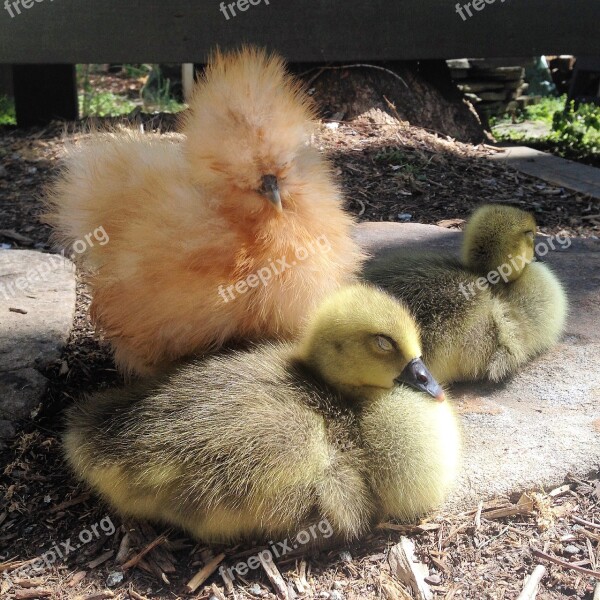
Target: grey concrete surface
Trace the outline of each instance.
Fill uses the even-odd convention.
[[[71,330],[74,315],[76,278],[73,264],[60,256],[25,250],[1,250],[0,255],[0,445],[14,434],[14,421],[27,417],[38,404],[46,389],[47,381],[42,373],[46,366],[58,359]]]
[[[453,401],[460,415],[464,441],[462,473],[455,490],[449,500],[449,506],[475,507],[478,501],[489,499],[499,494],[510,494],[541,487],[551,488],[562,483],[568,474],[585,476],[600,469],[600,240],[575,239],[567,249],[550,252],[544,259],[555,271],[567,287],[570,301],[570,313],[564,337],[556,348],[533,361],[513,378],[500,384],[476,383],[455,385],[451,390]],[[373,254],[384,253],[387,248],[400,246],[454,253],[460,248],[461,233],[430,225],[383,223],[367,223],[357,226],[357,236],[360,242]]]
[[[495,153],[489,156],[490,160],[504,162],[515,169],[548,182],[554,185],[566,188],[586,194],[596,199],[600,199],[600,169],[595,167],[569,160],[525,146],[504,146],[504,152]]]

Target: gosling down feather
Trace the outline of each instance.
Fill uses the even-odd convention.
[[[423,338],[424,360],[435,378],[442,382],[488,379],[498,381],[515,372],[529,360],[552,347],[563,332],[568,308],[566,294],[559,280],[546,264],[533,262],[536,226],[533,216],[516,208],[500,205],[486,205],[474,212],[465,229],[461,259],[437,254],[413,252],[399,249],[375,259],[366,266],[363,278],[379,286],[407,304],[419,323]]]
[[[125,372],[146,375],[160,372],[182,357],[213,351],[230,341],[293,336],[307,313],[326,294],[352,278],[361,267],[362,253],[350,237],[353,220],[342,210],[342,196],[327,161],[309,141],[315,122],[315,109],[298,82],[285,71],[283,60],[256,49],[246,48],[229,54],[216,53],[196,87],[179,136],[162,136],[131,131],[97,134],[68,152],[62,173],[49,193],[47,221],[54,225],[56,239],[68,246],[85,247],[77,257],[82,262],[92,293],[91,315],[113,345],[117,366]],[[100,229],[107,243],[85,244]]]
[[[455,417],[441,390],[422,363],[418,328],[404,305],[377,289],[355,284],[328,296],[309,320],[298,344],[266,342],[248,350],[238,350],[187,363],[160,381],[97,394],[70,409],[64,443],[67,458],[74,472],[123,514],[177,525],[203,541],[210,542],[289,535],[326,518],[337,538],[352,539],[386,516],[411,521],[441,503],[457,469],[459,438]]]

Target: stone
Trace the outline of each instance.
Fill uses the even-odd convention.
[[[29,250],[0,250],[0,419],[11,422],[28,417],[38,404],[47,387],[47,381],[41,372],[48,366],[58,360],[71,330],[75,309],[75,291],[76,281],[74,264],[61,256]],[[0,427],[0,444],[14,434],[14,427]]]
[[[530,362],[513,378],[498,384],[483,382],[453,385],[450,392],[460,417],[464,445],[462,474],[447,504],[453,509],[475,508],[480,500],[540,488],[551,489],[565,482],[567,474],[584,477],[596,471],[600,462],[600,239],[573,239],[567,249],[550,251],[544,258],[564,283],[570,297],[570,314],[563,339],[554,349]],[[357,226],[356,238],[370,253],[377,255],[394,246],[457,253],[463,233],[430,225],[390,223],[364,223]]]
[[[123,572],[119,571],[113,571],[108,574],[106,582],[106,586],[110,588],[115,587],[120,584],[124,580],[124,576]]]

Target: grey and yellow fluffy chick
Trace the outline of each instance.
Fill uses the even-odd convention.
[[[64,441],[67,459],[74,471],[122,514],[174,524],[207,542],[288,535],[326,518],[337,538],[353,539],[386,516],[411,521],[440,504],[456,473],[460,441],[453,411],[422,362],[418,327],[405,307],[390,296],[366,285],[349,286],[328,297],[313,314],[298,345],[287,342],[262,344],[246,351],[236,351],[187,364],[159,383],[96,394],[70,409]]]
[[[407,303],[420,325],[423,338],[424,359],[435,378],[444,383],[483,379],[498,381],[515,372],[530,359],[554,346],[563,332],[568,308],[566,294],[559,280],[547,265],[534,261],[536,223],[533,216],[516,208],[500,205],[485,205],[474,212],[465,229],[461,259],[440,254],[420,253],[399,249],[375,259],[367,265],[363,275],[365,279],[377,285]]]

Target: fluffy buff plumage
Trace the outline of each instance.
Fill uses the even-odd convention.
[[[214,350],[231,340],[289,336],[295,333],[307,312],[326,294],[354,276],[363,258],[350,236],[352,219],[343,212],[341,195],[324,158],[309,144],[315,113],[296,81],[287,74],[281,59],[247,47],[237,53],[214,55],[194,94],[182,125],[182,136],[165,137],[134,132],[96,134],[84,144],[70,148],[63,172],[50,192],[48,221],[55,226],[58,240],[70,245],[102,227],[109,242],[89,245],[80,256],[92,290],[92,316],[113,344],[117,365],[124,371],[140,374],[154,373],[181,357]]]

